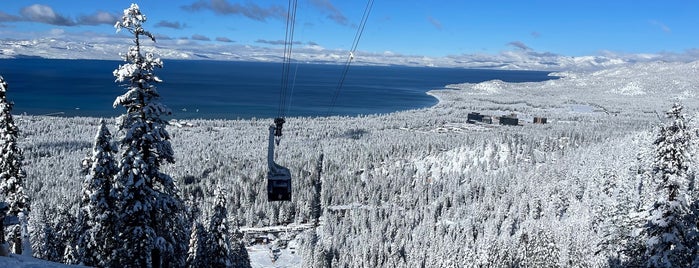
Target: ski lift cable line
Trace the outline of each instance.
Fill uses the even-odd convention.
[[[278,118],[284,118],[287,110],[287,101],[288,95],[290,68],[292,53],[297,6],[298,0],[289,0],[289,6],[287,14],[287,18],[284,48],[284,54],[282,64],[282,73],[280,91],[278,113]]]
[[[299,61],[295,61],[295,66],[292,80],[291,81],[291,90],[289,94],[288,101],[286,105],[286,110],[284,114],[287,115],[290,111],[293,104],[293,100],[296,83],[296,80],[300,63]],[[303,30],[306,28],[302,28],[302,33],[303,35]]]
[[[278,117],[281,117],[283,106],[284,108],[285,93],[285,89],[286,85],[285,81],[286,77],[286,61],[288,53],[288,48],[289,32],[291,20],[292,16],[291,17],[292,11],[292,0],[289,0],[289,7],[287,11],[284,45],[283,49],[282,68],[280,83],[279,100]]]
[[[280,100],[278,114],[278,118],[284,118],[284,113],[285,111],[289,79],[289,74],[291,54],[293,46],[293,34],[295,23],[296,6],[297,0],[289,0],[289,7],[287,17],[286,31],[285,36],[284,49],[284,53],[282,65],[282,72],[280,94]]]
[[[291,108],[294,94],[295,84],[298,72],[299,64],[298,60],[295,65],[295,69],[291,85],[291,91],[289,94],[289,99],[286,110],[285,114],[288,114]]]
[[[356,33],[346,61],[342,72],[336,88],[333,95],[330,106],[326,115],[330,116],[333,110],[336,105],[340,92],[343,86],[352,61],[355,56],[354,56],[365,27],[366,23],[371,12],[373,6],[374,0],[368,0],[365,9],[362,19]]]
[[[287,60],[286,65],[286,83],[285,94],[289,90],[290,84],[289,80],[290,80],[291,65],[292,57],[292,49],[294,41],[295,29],[296,16],[297,8],[297,0],[293,0],[293,13],[291,26],[290,33],[290,38],[288,42],[289,46],[288,56],[286,60]],[[284,104],[286,105],[282,109],[282,118],[286,117],[286,112],[290,108],[288,108],[290,104],[287,102],[291,95],[290,94],[285,96]],[[292,79],[292,84],[294,81]]]

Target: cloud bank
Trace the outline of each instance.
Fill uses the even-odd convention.
[[[216,37],[216,39],[215,40],[219,42],[223,42],[230,43],[234,42],[234,41],[226,37]]]
[[[510,46],[511,46],[524,50],[531,50],[531,48],[522,42],[520,41],[513,41],[506,44]]]
[[[256,43],[272,45],[284,45],[286,41],[282,40],[269,40],[259,39],[255,41]],[[303,44],[302,42],[298,41],[294,41],[293,44],[298,45]]]
[[[439,30],[442,30],[443,27],[440,21],[435,18],[431,16],[428,16],[427,20],[428,20],[430,24],[431,24],[436,28]]]
[[[310,4],[318,9],[324,13],[325,13],[327,18],[341,25],[348,26],[349,24],[347,17],[333,5],[330,1],[326,0],[310,0]]]
[[[193,12],[208,10],[220,15],[240,15],[254,20],[265,21],[268,19],[286,19],[286,9],[281,6],[276,5],[268,7],[261,7],[255,3],[249,2],[244,4],[236,3],[230,3],[225,0],[200,0],[189,5],[183,6],[181,8],[188,11]]]
[[[159,27],[177,29],[182,29],[187,27],[186,24],[182,23],[178,22],[180,21],[174,22],[173,22],[162,20],[154,25],[154,27]]]
[[[20,16],[11,15],[6,13],[0,12],[0,22],[18,22],[22,21],[42,23],[51,25],[62,26],[96,25],[106,24],[110,25],[117,21],[119,17],[117,14],[102,11],[98,11],[92,14],[79,16],[75,19],[65,16],[54,11],[52,7],[46,5],[36,4],[24,7],[20,11]]]
[[[192,35],[191,39],[193,40],[202,41],[211,41],[211,39],[210,38],[203,35],[197,34],[193,34],[195,35]]]
[[[391,65],[519,70],[542,70],[546,71],[591,70],[642,62],[664,61],[669,62],[690,62],[699,60],[699,49],[689,50],[682,53],[667,53],[627,54],[609,51],[602,51],[596,55],[571,57],[544,51],[535,51],[522,42],[514,41],[508,44],[514,48],[496,53],[483,53],[452,55],[441,57],[429,57],[421,55],[407,55],[388,51],[382,52],[356,51],[354,65]],[[10,38],[0,39],[0,58],[36,57],[62,59],[93,59],[120,60],[119,55],[114,51],[126,51],[131,43],[130,38],[119,35],[85,32],[77,34],[68,34],[61,28],[38,33],[26,33]],[[274,62],[280,61],[283,54],[283,40],[257,40],[258,45],[235,44],[232,40],[224,37],[215,37],[216,42],[196,42],[200,40],[212,40],[208,36],[194,34],[190,37],[172,38],[165,36],[156,36],[162,42],[145,46],[145,49],[165,59],[221,60]],[[305,42],[295,41],[293,57],[295,61],[322,64],[344,64],[349,51],[339,49],[326,49],[313,42]]]
[[[659,28],[664,32],[667,33],[671,33],[672,31],[668,26],[663,23],[656,20],[651,20],[650,23],[655,26]]]

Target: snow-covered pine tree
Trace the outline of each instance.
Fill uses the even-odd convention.
[[[233,255],[229,234],[228,221],[226,202],[225,195],[219,186],[216,191],[216,200],[213,208],[213,212],[209,221],[207,244],[209,248],[208,253],[209,260],[208,267],[232,267],[235,259]]]
[[[9,215],[25,219],[28,215],[30,208],[30,203],[29,198],[24,192],[24,181],[26,174],[22,167],[23,155],[21,149],[17,146],[19,130],[15,124],[11,112],[14,104],[7,100],[6,92],[7,94],[8,85],[2,76],[0,76],[0,192],[4,197],[10,208]],[[11,247],[13,253],[17,254],[21,254],[23,250],[32,251],[22,247],[22,239],[28,240],[28,234],[22,235],[26,229],[26,221],[20,221],[21,226],[16,226],[19,230],[9,231],[10,237],[9,241],[15,244],[20,243]],[[18,233],[25,237],[16,237]]]
[[[33,257],[55,262],[76,263],[75,252],[73,245],[77,235],[76,228],[76,217],[71,211],[71,205],[64,199],[58,203],[56,207],[41,207],[37,210],[41,214],[37,215],[35,210],[35,214],[38,218],[32,222],[32,239]]]
[[[126,113],[118,118],[117,123],[120,134],[120,157],[115,182],[116,198],[120,210],[117,218],[121,220],[120,225],[121,261],[124,266],[143,267],[156,267],[165,266],[184,267],[187,253],[187,235],[184,220],[184,206],[174,181],[170,176],[160,171],[161,163],[174,163],[174,153],[169,141],[170,137],[166,129],[167,122],[160,116],[171,113],[169,109],[159,102],[159,95],[154,84],[162,81],[153,72],[154,68],[162,68],[162,61],[151,53],[141,53],[141,37],[145,36],[155,41],[152,34],[144,30],[142,26],[147,19],[136,4],[132,4],[129,8],[125,9],[122,19],[115,24],[116,30],[126,29],[134,36],[133,44],[125,56],[126,64],[121,65],[113,72],[117,82],[127,82],[127,92],[116,99],[113,105],[126,107]]]
[[[186,214],[185,212],[186,218],[186,222],[193,225],[195,222],[199,221],[202,212],[200,208],[199,207],[199,202],[201,202],[201,200],[195,196],[191,194],[190,194],[189,198],[184,199]]]
[[[208,263],[207,241],[206,240],[207,235],[204,227],[199,221],[195,220],[192,227],[191,232],[189,246],[189,250],[187,256],[186,263],[186,267],[194,268],[203,267],[207,267]]]
[[[324,156],[322,153],[317,161],[315,169],[315,173],[312,178],[311,183],[313,186],[313,194],[309,202],[311,218],[315,227],[318,227],[321,215],[322,215],[321,199],[322,185],[322,178],[323,162]]]
[[[77,236],[76,227],[77,221],[75,216],[71,210],[71,206],[67,200],[63,200],[58,206],[57,215],[55,215],[53,230],[56,232],[57,246],[57,252],[61,254],[60,259],[51,261],[57,262],[72,263],[77,262],[77,260],[73,246],[75,243]]]
[[[242,241],[238,240],[237,242],[234,242],[233,248],[233,253],[236,259],[234,261],[234,266],[232,267],[247,268],[251,268],[252,266],[250,261],[250,257]]]
[[[237,220],[231,221],[232,225],[231,235],[231,253],[233,261],[232,267],[243,268],[251,268],[250,258],[246,248],[243,240],[244,236],[239,227]]]
[[[61,241],[58,238],[56,233],[54,230],[54,225],[52,218],[56,213],[55,208],[45,208],[37,210],[40,213],[32,213],[37,217],[33,223],[32,233],[33,257],[36,258],[53,261],[57,261],[61,259],[63,252],[56,251],[60,248]]]
[[[676,103],[667,113],[667,117],[671,120],[670,124],[661,127],[660,132],[654,143],[656,147],[653,166],[655,173],[655,179],[657,197],[649,210],[648,220],[645,229],[648,239],[646,243],[647,267],[689,267],[692,261],[691,251],[695,248],[690,234],[696,229],[696,225],[692,226],[684,220],[689,212],[687,189],[691,157],[689,152],[691,140],[691,135],[687,128],[681,105]]]
[[[80,201],[80,208],[77,227],[78,237],[75,249],[76,264],[78,263],[89,266],[111,267],[115,265],[114,260],[117,244],[115,231],[117,222],[114,201],[110,194],[112,190],[113,178],[117,171],[117,165],[114,157],[117,151],[112,141],[112,136],[104,120],[100,120],[99,127],[95,139],[91,157],[82,162],[90,164],[83,182],[82,197]]]

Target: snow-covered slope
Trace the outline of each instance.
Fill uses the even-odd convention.
[[[85,266],[80,266],[68,265],[46,261],[25,256],[12,254],[12,255],[8,257],[4,257],[0,256],[0,267],[5,268],[58,268],[81,267]]]
[[[494,80],[476,84],[457,84],[429,92],[441,101],[434,107],[388,114],[351,117],[287,118],[286,133],[277,153],[278,162],[293,170],[294,190],[293,202],[269,203],[264,196],[266,167],[266,136],[271,119],[233,120],[191,120],[181,127],[169,126],[177,164],[163,166],[164,171],[180,182],[184,197],[194,193],[203,195],[202,210],[212,201],[211,191],[221,184],[228,192],[230,215],[245,230],[272,230],[265,227],[291,222],[298,224],[311,222],[313,201],[322,205],[322,226],[296,237],[296,253],[282,251],[275,262],[267,245],[248,247],[254,267],[312,267],[327,264],[339,267],[443,267],[514,266],[543,267],[553,264],[567,268],[572,262],[582,267],[605,267],[620,255],[618,250],[628,233],[627,213],[645,200],[651,187],[638,185],[648,181],[654,139],[664,111],[680,100],[686,112],[695,117],[698,109],[699,62],[648,62],[589,70],[571,70],[554,74],[562,78],[538,83],[508,83]],[[21,133],[33,211],[47,211],[46,215],[37,214],[29,220],[35,226],[55,220],[50,209],[59,203],[73,202],[81,188],[80,162],[89,148],[99,118],[16,117]],[[465,121],[470,111],[493,116],[515,114],[523,121],[519,127],[484,123],[470,124]],[[547,117],[548,124],[532,124],[532,117]]]
[[[287,248],[274,252],[266,245],[256,245],[247,248],[250,258],[252,268],[280,268],[303,267],[303,261],[300,251]],[[277,253],[277,257],[273,255]]]

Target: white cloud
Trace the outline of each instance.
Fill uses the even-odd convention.
[[[668,26],[663,23],[656,20],[651,20],[650,23],[655,26],[659,28],[664,32],[667,33],[671,33],[672,31]]]
[[[71,26],[75,25],[75,22],[68,18],[56,13],[53,9],[49,6],[38,4],[34,4],[21,9],[20,13],[26,20],[32,21],[55,25],[66,26]]]
[[[345,25],[345,26],[349,25],[347,17],[328,0],[310,0],[310,3],[324,13],[327,14],[327,18],[341,25]]]
[[[658,61],[686,62],[699,60],[699,49],[686,51],[682,53],[626,54],[604,51],[592,56],[570,57],[542,51],[514,49],[494,54],[487,53],[454,55],[443,57],[427,57],[420,55],[405,55],[389,51],[375,53],[362,51],[356,52],[354,64],[361,65],[391,65],[507,69],[550,70],[555,71],[579,69],[595,69],[632,63]],[[118,52],[126,50],[131,43],[128,37],[121,35],[110,35],[91,32],[74,33],[63,29],[54,29],[46,32],[24,33],[13,35],[13,39],[0,40],[0,50],[5,49],[19,55],[38,56],[52,58],[87,59],[118,59]],[[144,45],[162,58],[177,59],[196,58],[218,60],[268,61],[279,61],[284,47],[263,45],[258,46],[221,42],[198,42],[188,37],[179,39],[163,40],[156,45],[151,43]],[[320,63],[343,64],[348,54],[347,50],[327,49],[312,42],[307,42],[300,46],[294,46],[293,60]],[[71,49],[57,49],[67,47]]]
[[[186,27],[187,27],[187,25],[178,21],[167,21],[163,20],[154,25],[156,26],[154,27],[162,27],[176,29],[182,29]]]
[[[194,35],[193,34],[191,38],[192,40],[205,41],[210,41],[212,40],[208,37],[200,34],[195,34]]]
[[[65,30],[56,28],[49,30],[49,34],[52,36],[63,36],[65,34]]]
[[[79,17],[76,24],[85,25],[97,25],[104,24],[111,25],[115,23],[120,18],[115,14],[102,11],[99,11],[95,13],[90,15],[84,15]]]
[[[102,24],[112,25],[119,19],[117,14],[102,11],[98,11],[92,14],[79,16],[76,20],[64,15],[58,13],[50,6],[39,4],[34,4],[20,9],[20,17],[2,12],[0,12],[0,22],[14,22],[25,21],[41,23],[59,26],[99,25]]]
[[[226,37],[216,37],[216,39],[215,40],[219,42],[224,42],[229,43],[234,42],[234,41]]]
[[[431,16],[427,16],[429,17],[427,18],[430,23],[431,24],[436,28],[439,30],[442,30],[443,28],[443,27],[440,21],[435,18]]]
[[[275,5],[268,7],[262,7],[252,2],[244,3],[246,4],[232,3],[232,4],[225,0],[200,0],[189,5],[180,7],[183,9],[191,12],[195,12],[203,10],[210,10],[217,14],[224,15],[241,15],[259,21],[266,21],[267,18],[284,19],[286,16],[285,8],[281,6]]]
[[[506,44],[523,50],[531,50],[531,48],[527,46],[527,45],[520,41],[513,41]]]

